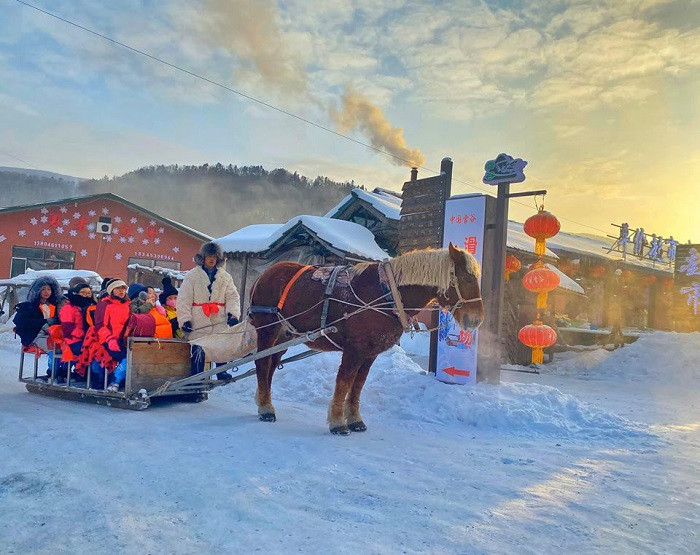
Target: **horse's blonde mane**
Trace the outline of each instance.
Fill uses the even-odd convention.
[[[438,293],[443,294],[448,290],[454,279],[454,265],[447,249],[426,249],[413,251],[393,258],[391,262],[397,285],[417,285],[434,286],[438,288]],[[464,256],[467,271],[479,279],[481,271],[478,262],[469,252],[460,248],[456,249]],[[369,267],[371,263],[360,263],[355,266],[355,273],[360,274]]]

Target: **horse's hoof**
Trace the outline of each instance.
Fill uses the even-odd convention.
[[[339,426],[330,429],[331,433],[335,435],[349,435],[350,433],[350,429],[346,426]]]
[[[348,428],[353,432],[363,432],[367,430],[367,426],[365,424],[362,420],[356,422],[348,424]]]
[[[265,414],[260,414],[259,416],[259,420],[265,422],[274,422],[276,421],[276,417],[275,413],[267,413]]]

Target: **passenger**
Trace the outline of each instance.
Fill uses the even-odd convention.
[[[148,286],[147,289],[147,302],[153,305],[153,307],[149,313],[155,319],[155,328],[154,337],[159,338],[173,338],[173,334],[171,325],[168,319],[167,320],[165,309],[158,303],[154,287]]]
[[[97,333],[102,345],[117,364],[115,368],[107,390],[115,393],[123,383],[126,375],[126,352],[123,339],[124,332],[131,313],[126,295],[127,291],[126,283],[121,280],[114,280],[107,287],[108,297],[102,326]]]
[[[58,324],[57,306],[63,299],[58,282],[52,276],[41,276],[34,281],[30,287],[27,297],[27,301],[18,304],[15,308],[14,323],[16,332],[20,337],[24,349],[28,352],[34,352],[38,355],[44,352],[48,353],[48,370],[45,377],[50,378],[53,362],[53,356],[48,346],[49,335],[48,331],[50,326]]]
[[[136,314],[148,314],[154,306],[154,303],[149,302],[148,289],[146,286],[140,283],[133,283],[128,288],[128,297],[130,301],[130,312]]]
[[[177,301],[177,316],[180,327],[190,340],[216,333],[238,323],[240,315],[239,295],[232,278],[222,267],[224,260],[221,248],[214,242],[204,243],[195,258],[197,266],[186,273],[180,289]],[[201,373],[204,368],[204,353],[201,347],[193,346],[191,353],[191,374]],[[218,380],[229,380],[233,377],[226,372],[217,373]]]
[[[86,322],[86,314],[88,309],[96,304],[93,298],[90,286],[83,280],[69,290],[67,294],[67,301],[61,308],[59,312],[59,317],[62,328],[63,336],[63,345],[62,349],[64,362],[69,362],[79,355],[82,349],[83,343],[88,326]]]
[[[103,326],[106,308],[110,305],[108,288],[111,283],[116,282],[115,278],[105,277],[101,285],[101,289],[97,296],[98,300],[97,305],[89,307],[86,312],[86,321],[88,325],[81,352],[75,365],[75,372],[85,378],[89,368],[92,375],[91,388],[93,383],[101,387],[104,382],[105,369],[108,373],[114,370],[116,363],[101,343],[98,333]]]
[[[177,304],[178,292],[176,288],[172,284],[171,277],[167,276],[162,279],[163,289],[159,296],[159,301],[165,310],[165,314],[171,325],[173,337],[182,338],[184,335],[182,331],[178,326],[176,304]]]

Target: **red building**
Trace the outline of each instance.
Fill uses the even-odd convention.
[[[0,278],[14,277],[30,269],[79,269],[96,271],[103,276],[127,279],[127,264],[186,270],[193,266],[193,258],[204,241],[212,240],[209,236],[147,210],[111,193],[103,193],[38,204],[17,206],[0,209]]]

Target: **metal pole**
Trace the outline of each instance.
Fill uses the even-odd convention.
[[[494,250],[491,261],[493,269],[491,276],[491,290],[490,301],[488,309],[491,315],[489,333],[492,341],[489,341],[490,351],[488,366],[485,373],[485,381],[496,384],[500,383],[500,368],[502,357],[501,335],[502,331],[501,320],[504,292],[504,281],[508,215],[508,206],[510,183],[503,182],[498,184],[498,190],[496,206],[496,214]]]

